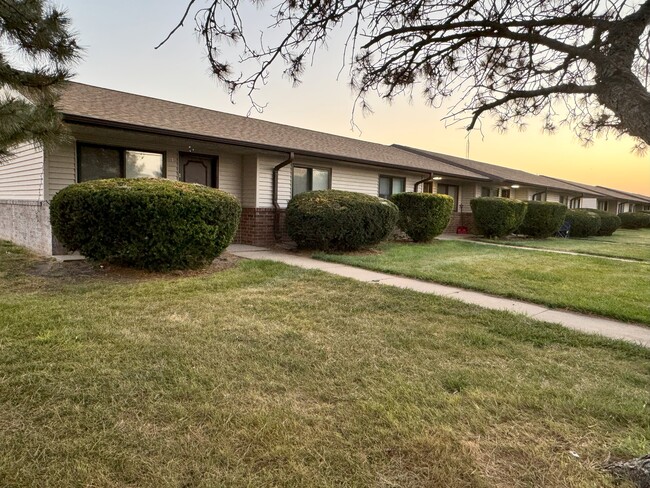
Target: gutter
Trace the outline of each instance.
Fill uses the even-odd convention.
[[[431,171],[427,177],[418,181],[414,184],[414,192],[417,192],[420,184],[423,184],[432,180],[433,178],[433,174]]]
[[[277,241],[281,240],[280,223],[280,212],[279,214],[280,206],[278,201],[279,185],[279,173],[282,168],[293,163],[295,156],[294,152],[290,152],[288,158],[274,167],[272,174],[272,202],[274,210],[274,215],[273,228],[275,240]]]

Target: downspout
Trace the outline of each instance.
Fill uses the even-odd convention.
[[[417,192],[418,190],[419,185],[423,184],[432,180],[433,178],[433,173],[429,173],[429,176],[421,180],[417,181],[414,185],[414,192]]]
[[[531,199],[534,200],[537,195],[542,195],[547,194],[548,189],[543,191],[539,192],[533,194]],[[542,201],[541,198],[540,201]]]
[[[275,240],[280,241],[282,236],[280,230],[280,206],[278,202],[279,184],[279,171],[286,166],[292,164],[295,156],[294,152],[290,152],[288,159],[280,163],[273,168],[272,177],[272,202],[274,209],[274,218],[273,227]]]

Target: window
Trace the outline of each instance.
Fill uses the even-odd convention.
[[[393,194],[405,192],[406,184],[405,178],[401,177],[380,176],[379,181],[379,197],[387,199]]]
[[[139,151],[106,146],[79,144],[77,152],[78,164],[78,182],[100,179],[123,177],[130,178],[149,177],[162,178],[164,173],[164,153]]]
[[[330,188],[331,175],[331,171],[328,169],[304,167],[294,166],[293,170],[292,185],[292,192],[293,196],[303,192],[321,190],[326,190]]]
[[[572,209],[579,209],[580,207],[580,197],[576,197],[576,198],[571,199],[569,203],[569,207]]]
[[[423,192],[426,193],[433,193],[433,182],[429,181],[427,182],[425,182],[423,186]]]
[[[560,195],[559,198],[559,203],[562,204],[567,205],[567,203],[568,197],[567,197],[564,195]]]
[[[604,211],[608,211],[608,201],[598,200],[598,209]]]
[[[459,190],[459,186],[455,185],[439,184],[437,193],[441,194],[445,194],[451,196],[454,201],[454,211],[458,211]]]
[[[510,189],[499,188],[495,188],[483,186],[481,189],[481,197],[495,197],[510,198]]]

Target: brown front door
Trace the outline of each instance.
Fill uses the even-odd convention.
[[[182,176],[183,181],[191,183],[196,183],[216,188],[217,186],[217,166],[215,157],[206,156],[183,153],[180,157]]]

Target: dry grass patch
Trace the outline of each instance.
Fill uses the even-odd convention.
[[[268,262],[241,262],[222,272],[197,276],[131,281],[89,278],[34,288],[29,284],[30,257],[0,263],[6,282],[0,301],[0,486],[191,487],[229,486],[436,487],[575,487],[614,486],[596,466],[610,457],[630,457],[650,451],[650,418],[647,409],[650,380],[650,351],[627,344],[584,335],[508,313],[491,311],[410,291],[371,285]]]

